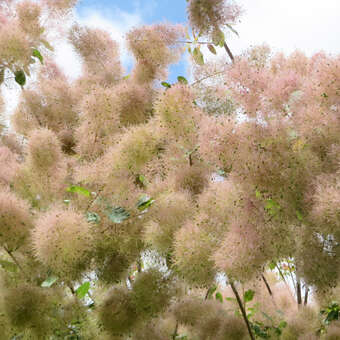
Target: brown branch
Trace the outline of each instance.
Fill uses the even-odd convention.
[[[176,324],[174,332],[172,336],[172,340],[175,340],[178,334],[178,327],[179,325],[177,320],[176,323]]]
[[[308,298],[309,288],[308,286],[305,286],[305,290],[304,303],[305,307],[306,306],[308,302]]]
[[[242,314],[244,321],[246,324],[249,335],[251,339],[251,340],[255,340],[255,338],[252,332],[248,318],[246,314],[246,312],[240,297],[236,288],[233,282],[231,280],[230,285],[231,287],[235,296]]]
[[[299,277],[296,277],[296,284],[297,282],[296,286],[297,300],[298,305],[300,306],[302,303],[301,285],[301,282]]]
[[[224,43],[224,47],[226,51],[232,62],[233,64],[235,59],[231,51],[225,41]]]
[[[264,275],[265,274],[261,274],[261,276],[263,280],[270,295],[273,297],[273,294],[271,289]]]
[[[30,278],[29,277],[23,268],[12,253],[7,247],[3,246],[4,249],[7,253],[12,259],[21,271],[25,277],[26,279],[30,281]]]

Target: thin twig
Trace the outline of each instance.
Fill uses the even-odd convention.
[[[231,51],[225,41],[224,43],[224,47],[226,51],[232,62],[233,64],[235,59]]]
[[[297,301],[299,307],[302,303],[301,285],[301,281],[299,277],[296,275],[296,287]]]
[[[177,320],[176,323],[176,324],[174,332],[172,336],[172,339],[175,340],[178,334],[178,327],[179,325]]]
[[[308,298],[309,288],[306,284],[305,287],[305,292],[304,301],[304,305],[306,306],[308,302]]]
[[[270,295],[273,297],[273,294],[271,289],[264,275],[265,274],[261,274],[261,276],[263,280]]]
[[[27,280],[30,280],[29,276],[27,274],[23,268],[12,253],[7,247],[3,246],[3,247],[7,253],[12,259],[18,267],[22,272]]]
[[[226,72],[225,71],[224,69],[223,71],[221,71],[211,74],[200,79],[192,83],[190,86],[193,86],[205,80],[218,75]]]
[[[236,288],[233,282],[231,282],[233,281],[229,282],[235,296],[242,314],[244,321],[246,324],[250,338],[252,339],[250,340],[255,340],[255,338],[252,332],[248,318],[244,307],[240,297]]]

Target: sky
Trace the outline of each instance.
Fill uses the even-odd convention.
[[[243,7],[244,13],[240,21],[235,27],[239,33],[239,37],[231,33],[227,34],[227,42],[233,52],[237,54],[252,46],[266,43],[275,51],[282,51],[289,54],[297,48],[310,55],[321,50],[334,54],[340,53],[340,0],[238,0],[237,2]],[[165,21],[186,24],[187,20],[186,11],[186,0],[81,0],[76,9],[76,16],[81,22],[92,27],[104,28],[111,32],[112,36],[121,43],[123,62],[128,72],[133,63],[133,59],[129,56],[124,48],[124,34],[135,26]],[[170,80],[174,79],[179,75],[186,75],[187,69],[187,56],[179,64],[171,67]],[[80,72],[80,68],[70,63],[69,72],[75,76]],[[62,57],[63,61],[75,59]],[[66,55],[65,48],[63,52]]]
[[[266,43],[275,51],[282,51],[288,54],[298,48],[309,55],[321,50],[334,54],[340,54],[340,0],[236,0],[244,8],[244,14],[239,22],[235,27],[239,33],[239,37],[232,34],[227,34],[227,43],[235,55],[252,46]],[[160,22],[187,23],[186,8],[187,0],[80,0],[75,11],[76,19],[86,25],[107,30],[121,45],[122,61],[127,74],[133,65],[133,60],[124,47],[124,36],[131,28],[144,24],[150,24]],[[56,49],[57,57],[57,62],[71,79],[77,78],[81,72],[81,63],[69,45],[60,43]],[[168,81],[174,81],[180,74],[189,78],[188,69],[188,55],[185,55],[179,64],[171,67]],[[8,112],[12,111],[17,102],[17,96],[6,93],[11,91],[4,90],[5,98],[7,102]],[[205,57],[211,57],[211,53],[207,52]],[[220,54],[225,53],[221,49]]]

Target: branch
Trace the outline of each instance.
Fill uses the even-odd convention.
[[[308,298],[309,288],[306,284],[305,287],[305,292],[304,301],[304,305],[306,306],[308,302]]]
[[[236,298],[240,309],[244,320],[246,324],[250,338],[252,339],[250,340],[255,340],[255,338],[252,332],[248,318],[246,314],[246,312],[241,300],[241,299],[235,286],[234,285],[234,284],[231,280],[230,285]]]
[[[235,60],[233,55],[231,51],[225,41],[224,43],[224,47],[232,62],[233,63],[234,63],[234,59]]]
[[[270,295],[273,297],[273,294],[271,289],[264,275],[265,274],[261,274],[261,276],[263,280]]]
[[[177,331],[178,333],[178,327],[179,325],[177,320],[176,323],[176,324],[174,332],[172,336],[172,340],[175,340],[178,334]]]
[[[30,278],[29,277],[23,268],[12,253],[6,246],[3,246],[4,249],[7,253],[12,259],[21,271],[25,277],[26,279],[30,281]]]

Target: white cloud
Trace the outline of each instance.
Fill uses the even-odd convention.
[[[103,12],[89,8],[81,12],[81,15],[77,13],[75,14],[77,22],[88,27],[102,29],[110,33],[112,39],[119,43],[121,51],[121,60],[124,66],[127,68],[132,65],[132,57],[127,52],[125,45],[124,36],[132,27],[140,25],[142,21],[141,15],[137,13],[129,13],[116,9],[114,11],[110,10],[110,16],[103,13]],[[70,79],[76,79],[81,73],[81,63],[79,58],[73,50],[71,45],[66,42],[60,42],[56,47],[55,51],[56,53],[56,61],[63,71],[68,75]]]
[[[336,54],[340,53],[340,46],[339,42],[340,30],[339,20],[340,6],[339,0],[243,0],[238,0],[246,12],[242,18],[241,23],[236,28],[240,34],[240,38],[230,36],[230,45],[233,50],[238,53],[252,45],[256,45],[266,43],[275,50],[277,50],[289,53],[297,49],[304,51],[307,55],[311,55],[316,52],[323,50],[329,53]]]

